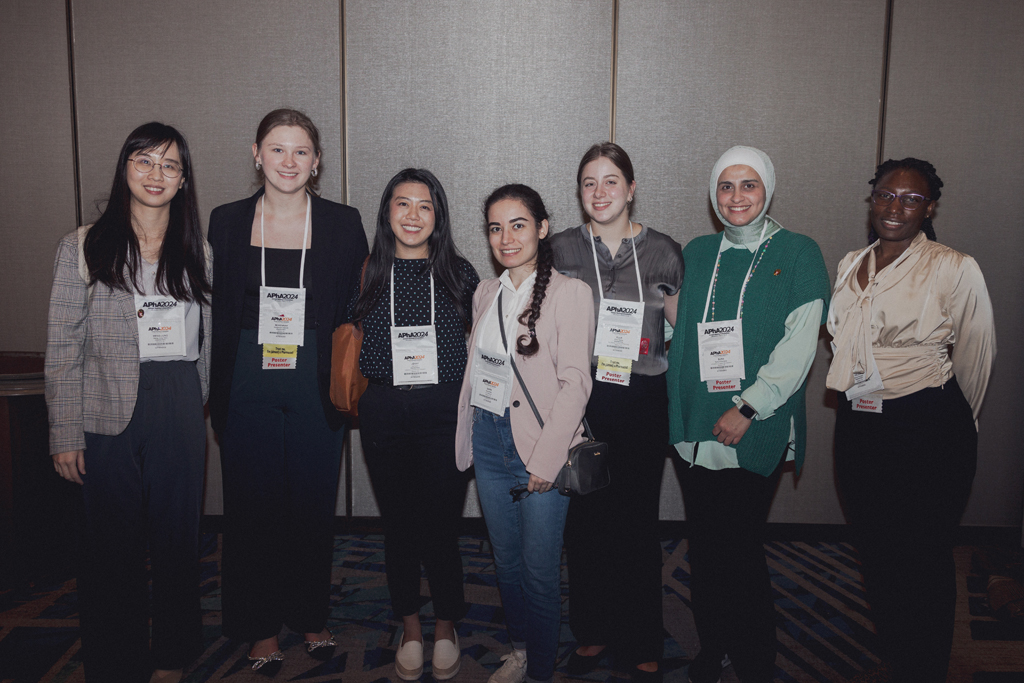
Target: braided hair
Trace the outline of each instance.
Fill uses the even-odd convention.
[[[516,352],[524,357],[534,356],[539,349],[539,343],[536,337],[536,322],[542,313],[542,306],[553,269],[554,256],[549,237],[538,240],[536,276],[530,304],[517,319],[528,328],[528,334],[520,335],[516,343]],[[549,219],[549,214],[539,194],[530,187],[520,184],[510,184],[495,189],[485,201],[483,209],[485,221],[490,207],[499,201],[510,199],[521,202],[528,211],[539,229],[542,222]]]
[[[907,157],[901,160],[889,159],[877,167],[874,178],[867,182],[874,187],[886,175],[897,170],[906,170],[916,172],[925,180],[929,187],[930,201],[937,201],[941,195],[941,189],[944,184],[937,174],[934,166],[926,161],[911,157]],[[922,223],[921,230],[930,241],[937,241],[931,218],[927,216]],[[875,242],[878,238],[872,227],[869,236],[869,243]]]

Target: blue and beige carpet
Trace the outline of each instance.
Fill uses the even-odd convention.
[[[854,548],[844,543],[773,542],[765,545],[775,591],[778,626],[777,680],[826,683],[848,681],[877,663],[876,647]],[[286,661],[273,680],[305,682],[381,683],[394,677],[393,660],[401,628],[390,617],[384,567],[382,538],[377,535],[336,536],[330,627],[340,644],[330,662],[320,663],[306,656],[299,634],[282,633]],[[79,655],[75,583],[71,581],[0,593],[0,683],[72,683],[84,680]],[[955,645],[949,680],[958,683],[1023,683],[1024,677],[1024,632],[997,621],[987,612],[983,585],[969,576],[971,547],[957,548],[959,598]],[[482,537],[464,537],[461,543],[466,573],[466,595],[472,607],[459,629],[463,657],[462,669],[455,681],[483,683],[509,650],[490,552]],[[185,682],[223,681],[233,683],[269,680],[261,672],[251,672],[245,659],[247,644],[220,637],[219,536],[204,535],[203,600],[206,650],[186,673]],[[689,575],[685,539],[664,542],[665,679],[670,683],[685,683],[687,666],[698,648],[689,606]],[[629,681],[628,673],[601,667],[583,679],[595,683]],[[559,657],[566,658],[574,643],[564,616]],[[424,621],[429,655],[432,623]],[[726,683],[737,680],[730,667],[722,675]],[[431,681],[428,665],[423,681]],[[555,680],[566,678],[560,669]]]

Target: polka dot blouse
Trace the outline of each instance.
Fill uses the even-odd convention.
[[[460,317],[443,284],[435,277],[435,329],[438,347],[438,378],[440,383],[462,381],[467,360],[466,332],[468,323]],[[364,376],[388,384],[393,383],[389,286],[386,280],[381,295],[371,312],[362,322],[364,335],[360,357],[360,370]],[[425,325],[430,324],[430,282],[428,273],[421,271],[424,261],[395,258],[394,263],[395,289],[395,322],[398,327]],[[468,287],[463,296],[467,316],[471,315],[472,297],[480,278],[469,261],[460,258],[458,265],[468,282]]]

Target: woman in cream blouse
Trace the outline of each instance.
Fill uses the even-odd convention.
[[[970,493],[977,460],[977,419],[995,353],[993,315],[983,275],[973,258],[935,242],[931,218],[943,184],[930,163],[909,158],[880,165],[872,182],[870,214],[873,241],[867,248],[849,253],[840,264],[828,322],[835,354],[826,385],[840,392],[835,437],[836,476],[849,518],[856,528],[869,602],[893,681],[945,681],[951,647],[956,593],[952,537]]]

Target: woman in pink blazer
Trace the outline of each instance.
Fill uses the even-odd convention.
[[[569,499],[552,490],[554,480],[566,460],[568,448],[584,440],[580,425],[591,390],[590,359],[595,330],[591,290],[585,283],[554,272],[547,211],[538,193],[524,185],[506,185],[492,192],[484,204],[489,240],[494,258],[507,269],[500,277],[480,283],[473,300],[473,325],[469,345],[469,360],[460,396],[456,448],[457,466],[463,471],[475,463],[477,487],[494,554],[499,586],[513,652],[503,657],[505,664],[490,677],[489,683],[543,682],[552,680],[558,640],[561,607],[560,566],[563,530]],[[539,423],[512,368],[514,362],[544,422]]]

